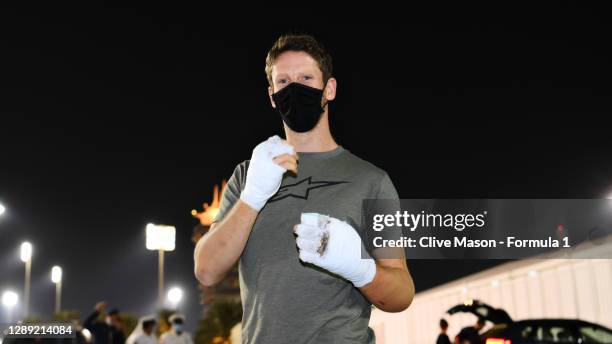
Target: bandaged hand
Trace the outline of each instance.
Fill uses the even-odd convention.
[[[295,152],[292,146],[284,142],[279,136],[274,136],[256,146],[252,154],[247,173],[246,184],[240,196],[241,200],[257,211],[261,210],[269,198],[273,196],[278,190],[281,184],[283,174],[295,164]]]
[[[358,288],[370,283],[374,278],[376,273],[376,264],[372,258],[362,259],[363,244],[359,235],[352,226],[347,223],[331,217],[314,213],[301,213],[301,223],[294,227],[294,231],[297,235],[296,242],[299,249],[299,256],[302,261],[314,264],[346,279],[353,283]]]

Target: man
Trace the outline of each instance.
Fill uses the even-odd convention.
[[[155,316],[149,315],[140,318],[138,324],[128,338],[125,344],[159,344],[155,335],[155,329],[157,322]]]
[[[481,341],[479,332],[484,328],[485,324],[485,320],[479,317],[475,325],[466,327],[461,330],[457,336],[455,342],[461,344],[479,344]]]
[[[436,344],[450,344],[450,340],[446,332],[447,332],[448,326],[448,322],[444,319],[440,319],[439,325],[440,327],[440,333],[436,341]]]
[[[184,330],[184,317],[179,314],[173,314],[169,319],[171,326],[171,330],[161,335],[160,342],[162,344],[194,344],[190,334]]]
[[[194,255],[196,276],[203,285],[215,285],[238,260],[243,309],[243,343],[374,343],[374,334],[368,326],[372,303],[384,311],[397,312],[406,309],[413,299],[414,287],[404,259],[361,259],[362,242],[358,233],[363,199],[397,199],[398,195],[389,177],[384,171],[357,157],[336,143],[330,131],[328,102],[335,99],[337,82],[332,75],[331,57],[313,37],[305,35],[290,35],[279,38],[268,53],[266,67],[271,105],[279,112],[284,123],[286,141],[274,136],[256,146],[250,160],[238,165],[228,183],[223,195],[219,213],[209,232],[197,242]]]
[[[125,344],[125,338],[122,321],[119,314],[119,310],[113,309],[106,314],[104,322],[98,320],[99,316],[105,312],[107,306],[107,302],[101,301],[96,304],[94,308],[94,312],[87,317],[83,324],[83,327],[88,329],[92,334],[97,344]]]

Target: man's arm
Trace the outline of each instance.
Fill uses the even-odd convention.
[[[206,286],[211,286],[216,284],[222,280],[227,272],[232,268],[239,258],[243,251],[258,213],[241,200],[238,200],[235,205],[220,223],[214,223],[207,234],[202,237],[198,242],[196,246],[194,256],[196,276],[201,283]]]
[[[360,288],[360,290],[365,297],[378,308],[386,312],[399,312],[408,308],[412,301],[415,293],[414,283],[407,268],[406,260],[402,259],[380,259],[376,261],[376,274],[372,282]]]
[[[97,319],[101,313],[105,311],[107,305],[105,301],[99,301],[94,307],[94,312],[89,315],[85,320],[82,326],[90,330],[93,330],[96,324]]]
[[[382,249],[374,249],[372,253],[376,264],[376,273],[372,281],[359,289],[367,299],[381,310],[389,312],[397,312],[402,311],[409,307],[413,299],[415,292],[414,284],[411,276],[408,270],[403,249],[397,248],[386,248]],[[401,209],[398,194],[389,176],[385,174],[381,181],[379,189],[375,198],[388,201],[379,204],[384,208],[384,212],[391,214]],[[397,235],[402,231],[398,229],[387,229],[382,235],[389,239],[398,239]]]
[[[224,191],[224,199],[232,199],[228,202],[222,201],[222,205],[228,203],[227,209],[232,208],[218,224],[213,224],[208,233],[199,240],[196,246],[194,254],[194,271],[197,278],[203,285],[208,286],[214,285],[221,281],[229,270],[236,264],[244,249],[259,211],[263,208],[268,199],[277,192],[282,182],[283,174],[288,170],[297,173],[297,157],[294,148],[278,137],[274,136],[261,143],[254,149],[246,175],[246,184],[241,192],[236,177],[231,178],[227,188],[233,190],[231,197],[227,198]]]
[[[89,315],[84,321],[83,323],[83,327],[88,328],[86,329],[92,330],[94,326],[95,321],[98,317],[99,316],[99,312],[98,310],[94,310],[94,312]]]

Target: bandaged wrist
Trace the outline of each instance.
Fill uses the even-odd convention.
[[[267,200],[257,196],[253,194],[252,190],[248,188],[245,188],[240,195],[240,200],[256,211],[258,212],[262,209],[265,204]]]
[[[370,283],[374,280],[377,270],[376,264],[373,258],[367,259],[362,259],[359,265],[359,267],[351,278],[346,277],[353,283],[355,287],[360,288]]]

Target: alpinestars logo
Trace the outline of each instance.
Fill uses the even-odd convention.
[[[282,186],[278,191],[268,202],[273,202],[281,200],[290,197],[298,198],[302,199],[307,200],[309,196],[311,190],[326,187],[347,183],[349,182],[344,181],[313,181],[312,176],[304,179],[296,183]]]

